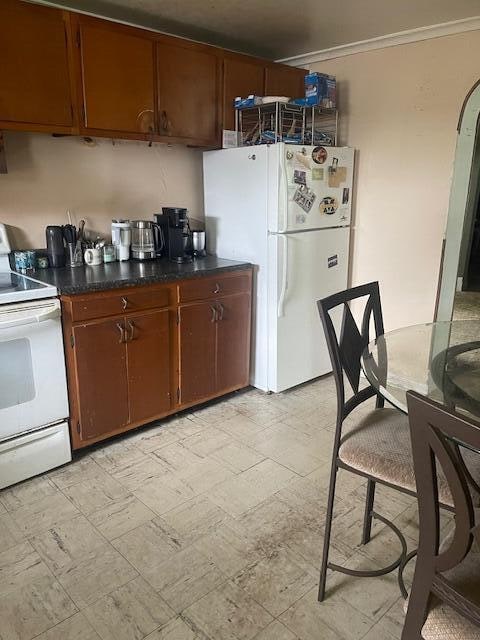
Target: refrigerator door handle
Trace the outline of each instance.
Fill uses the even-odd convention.
[[[282,215],[282,220],[281,227],[278,231],[278,233],[283,233],[287,231],[288,227],[288,179],[285,160],[285,155],[282,149],[280,149],[279,176],[279,184],[280,188],[279,199],[279,212],[277,212]],[[280,215],[278,217],[278,223],[280,226]]]
[[[284,307],[285,299],[288,288],[288,235],[277,235],[277,239],[282,243],[283,247],[282,267],[281,272],[282,277],[281,284],[280,294],[278,299],[277,310],[277,317],[281,317],[284,316]]]

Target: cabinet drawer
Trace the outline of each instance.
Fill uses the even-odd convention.
[[[123,313],[127,313],[170,306],[170,287],[152,289],[148,288],[120,293],[93,294],[84,296],[76,296],[72,301],[72,321],[74,322],[106,317]]]
[[[187,302],[206,299],[219,297],[220,296],[250,291],[251,287],[251,272],[243,272],[239,275],[230,276],[220,275],[217,277],[199,278],[188,280],[179,284],[179,302]]]

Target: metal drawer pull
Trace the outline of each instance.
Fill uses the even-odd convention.
[[[134,322],[129,320],[128,323],[128,325],[130,329],[130,333],[128,339],[128,341],[132,341],[136,338],[134,338],[135,327]]]
[[[217,309],[213,306],[211,306],[212,314],[211,322],[213,323],[217,321]]]
[[[215,288],[213,292],[214,294],[218,294],[220,291],[220,285],[217,283],[216,282]]]
[[[120,332],[120,338],[119,343],[125,343],[125,330],[123,326],[119,323],[115,324]]]
[[[123,297],[121,298],[123,310],[126,310],[128,305],[128,301],[126,297]]]
[[[222,321],[224,317],[224,308],[223,304],[219,303],[220,313],[219,320]]]

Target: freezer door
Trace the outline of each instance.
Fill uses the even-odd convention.
[[[269,258],[272,276],[269,283],[269,390],[276,392],[285,390],[331,371],[331,365],[316,302],[320,299],[346,288],[348,273],[349,228],[337,228],[299,233],[269,235]]]
[[[347,147],[320,147],[279,144],[279,177],[278,214],[269,216],[269,230],[278,233],[340,226],[350,225],[354,158],[354,150]]]

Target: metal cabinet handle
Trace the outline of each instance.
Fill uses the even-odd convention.
[[[119,323],[116,324],[116,325],[120,333],[120,338],[119,343],[121,344],[126,342],[125,337],[125,330],[123,326]]]
[[[215,289],[213,291],[214,294],[218,294],[220,291],[220,286],[217,282],[215,285]]]
[[[218,304],[218,305],[220,309],[220,315],[218,319],[221,321],[223,320],[224,316],[224,308],[223,304],[219,303]]]
[[[121,297],[122,305],[123,310],[126,310],[128,305],[128,301],[126,297]]]
[[[127,341],[132,341],[135,339],[134,335],[135,329],[135,325],[133,321],[128,320],[128,324],[130,331],[130,333],[127,339]]]
[[[217,308],[212,305],[210,306],[212,313],[211,322],[213,323],[217,321],[218,317],[217,316],[217,312],[218,312]]]

